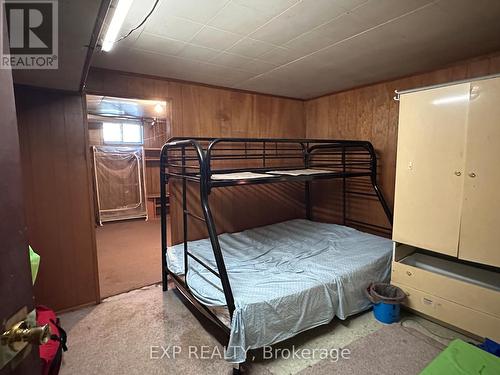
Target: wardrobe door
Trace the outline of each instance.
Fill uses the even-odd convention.
[[[457,257],[459,236],[463,183],[465,137],[470,83],[461,84],[410,93],[401,95],[400,103],[397,158],[393,240]]]
[[[466,149],[466,163],[463,206],[459,251],[459,258],[471,261],[500,267],[500,78],[472,82]]]

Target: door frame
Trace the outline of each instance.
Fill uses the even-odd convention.
[[[89,95],[106,96],[120,98],[138,100],[144,100],[161,101],[167,103],[167,110],[165,116],[169,133],[166,138],[168,139],[171,136],[173,127],[173,101],[172,97],[151,96],[147,96],[123,94],[119,90],[115,91],[111,90],[89,90],[85,88],[81,93],[84,117],[86,154],[87,156],[87,171],[92,192],[89,201],[93,215],[92,229],[93,253],[96,270],[96,284],[97,288],[98,304],[102,302],[103,299],[100,292],[98,255],[96,235],[96,230],[98,217],[97,213],[98,207],[96,200],[96,188],[93,176],[93,162],[89,137],[89,129],[87,112],[88,114],[86,96]],[[146,170],[144,170],[144,180],[146,180]],[[146,201],[147,199],[147,192],[146,194]]]

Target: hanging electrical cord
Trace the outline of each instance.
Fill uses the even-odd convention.
[[[149,12],[145,17],[138,25],[131,29],[128,33],[114,41],[113,44],[125,39],[130,36],[133,32],[137,30],[144,25],[149,18],[155,10],[159,2],[159,0],[156,0],[153,6]]]

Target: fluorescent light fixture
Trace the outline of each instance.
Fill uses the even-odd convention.
[[[468,101],[470,97],[470,96],[469,92],[468,94],[449,96],[433,100],[431,104],[438,105],[448,104]]]
[[[103,42],[102,47],[102,51],[109,52],[112,48],[118,37],[118,34],[122,26],[124,21],[133,1],[134,0],[119,0],[110,23]]]

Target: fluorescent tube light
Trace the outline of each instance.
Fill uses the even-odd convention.
[[[119,0],[110,23],[103,42],[102,47],[101,46],[102,51],[109,52],[112,48],[118,37],[118,34],[122,26],[124,21],[133,1],[134,0]]]
[[[449,96],[433,100],[431,104],[438,105],[446,104],[469,101],[470,95],[470,94],[465,94],[461,95]]]

